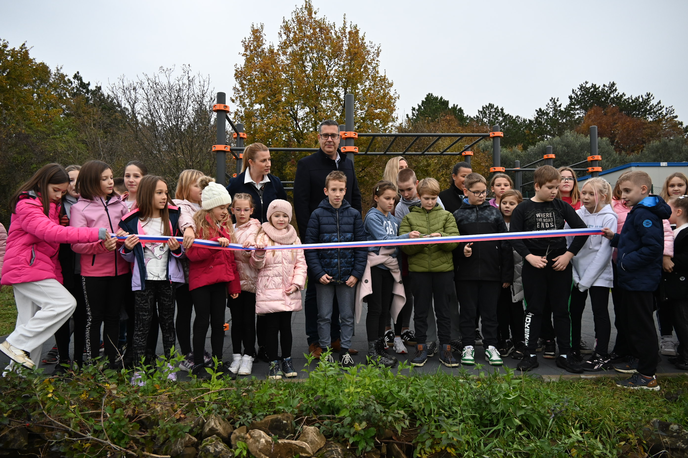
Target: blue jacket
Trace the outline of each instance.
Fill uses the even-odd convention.
[[[367,240],[376,240],[381,241],[397,239],[409,239],[409,234],[398,235],[399,227],[401,220],[391,213],[386,216],[376,208],[373,208],[367,212],[364,224]],[[369,252],[379,253],[380,247],[368,247]],[[390,257],[397,258],[399,253],[398,247]],[[385,270],[390,270],[383,264],[376,266]]]
[[[253,184],[244,182],[248,169],[230,180],[227,189],[233,200],[235,194],[240,193],[248,193],[253,197],[254,209],[252,217],[258,220],[262,223],[267,221],[266,213],[269,205],[273,200],[278,199],[287,200],[287,195],[279,178],[270,174],[267,175],[270,181],[264,184],[261,195]]]
[[[351,207],[347,201],[343,200],[340,209],[334,209],[326,197],[311,215],[307,227],[305,240],[306,244],[360,241],[366,241],[366,236],[361,216],[358,210]],[[307,263],[313,278],[319,279],[326,274],[332,276],[334,283],[344,283],[351,275],[360,280],[363,276],[367,262],[367,248],[352,248],[350,249],[323,249],[305,250]]]
[[[650,195],[634,206],[629,213],[620,234],[614,235],[611,245],[618,248],[617,261],[618,282],[621,288],[630,291],[654,291],[658,288],[662,275],[662,262],[664,246],[664,233],[662,220],[668,218],[671,214],[671,209],[660,196]]]

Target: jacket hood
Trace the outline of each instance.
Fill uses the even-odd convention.
[[[633,207],[632,211],[640,207],[646,208],[657,216],[662,219],[668,219],[671,215],[671,208],[661,197],[654,195],[649,195]]]
[[[462,209],[467,208],[480,208],[488,206],[492,206],[487,199],[482,204],[478,205],[474,205],[469,203],[468,197],[467,197],[463,199],[464,206],[462,206]]]
[[[320,208],[323,208],[329,211],[334,212],[337,210],[343,210],[347,208],[352,207],[346,199],[342,199],[342,203],[339,209],[335,209],[330,203],[328,198],[326,197],[327,198],[323,199],[319,205]]]
[[[410,206],[416,204],[420,204],[420,200],[417,196],[414,200],[408,200],[406,199],[402,196],[400,196],[400,202],[404,203],[405,205]]]

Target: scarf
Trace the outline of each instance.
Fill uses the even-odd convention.
[[[291,224],[286,227],[288,228],[281,230],[277,230],[270,222],[266,222],[262,224],[262,229],[267,235],[270,239],[277,243],[281,245],[290,245],[294,243],[297,237],[296,232],[294,228]]]

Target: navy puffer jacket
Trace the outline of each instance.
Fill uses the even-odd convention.
[[[335,210],[326,197],[311,215],[306,231],[305,244],[362,241],[366,241],[366,234],[360,213],[343,200],[341,207]],[[361,279],[365,270],[367,259],[367,248],[352,248],[350,249],[327,249],[305,250],[308,267],[313,278],[319,279],[326,274],[333,278],[333,283],[344,283],[351,276]]]

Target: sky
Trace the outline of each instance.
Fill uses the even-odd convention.
[[[502,106],[510,114],[530,118],[554,96],[566,103],[571,90],[586,81],[600,85],[613,81],[628,95],[651,93],[665,105],[674,107],[680,120],[688,123],[687,59],[686,48],[688,41],[688,0],[527,1],[399,0],[359,0],[333,1],[312,0],[319,14],[338,24],[345,18],[359,27],[369,40],[381,47],[380,67],[393,82],[399,97],[396,114],[403,118],[430,93],[443,97],[473,116],[486,103]],[[0,0],[0,37],[16,48],[25,42],[31,49],[32,57],[71,76],[78,71],[86,81],[106,87],[122,76],[132,81],[142,74],[153,74],[161,67],[190,65],[194,73],[210,76],[212,87],[231,96],[235,64],[241,64],[241,40],[248,35],[252,24],[263,24],[267,39],[276,44],[280,25],[303,0],[236,1],[232,0],[119,0],[115,2],[34,0],[30,1]]]

